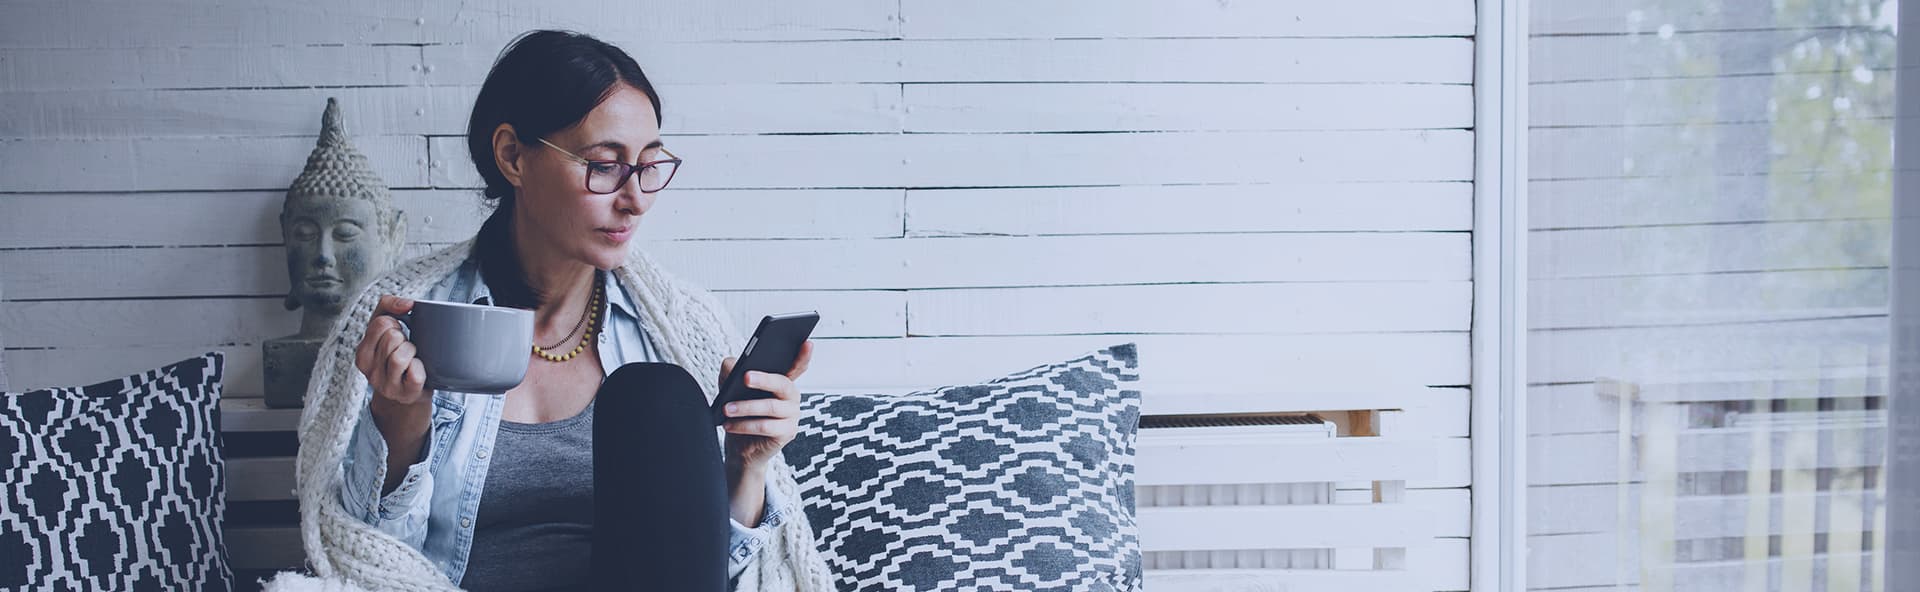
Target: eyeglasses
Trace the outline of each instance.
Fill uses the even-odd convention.
[[[654,193],[664,188],[672,178],[682,160],[662,146],[661,151],[670,158],[659,160],[642,162],[636,165],[614,160],[589,160],[574,154],[542,138],[540,142],[581,164],[586,165],[587,171],[585,185],[588,191],[598,194],[609,194],[620,190],[629,178],[638,172],[640,180],[639,188],[642,193]]]

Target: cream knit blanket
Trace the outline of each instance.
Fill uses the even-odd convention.
[[[299,427],[300,446],[296,463],[302,539],[312,570],[336,589],[397,590],[456,590],[456,586],[418,550],[350,515],[339,498],[343,476],[342,461],[358,411],[369,402],[362,392],[367,381],[354,364],[354,352],[381,293],[417,298],[466,260],[474,240],[468,240],[402,264],[371,282],[348,312],[332,327],[330,339],[319,350]],[[720,360],[735,353],[745,340],[711,294],[674,276],[654,262],[635,242],[626,264],[615,271],[643,310],[642,326],[648,335],[657,336],[663,360],[683,366],[698,379],[709,400],[716,395]],[[795,508],[788,508],[773,540],[763,547],[739,578],[737,589],[824,592],[834,589],[830,572],[814,541],[792,471],[778,455],[771,462],[767,479]],[[293,583],[294,578],[279,578],[276,583]]]

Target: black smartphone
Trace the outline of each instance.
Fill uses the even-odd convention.
[[[729,374],[720,384],[718,394],[709,409],[714,425],[719,426],[728,419],[724,410],[725,405],[733,401],[772,397],[770,393],[749,388],[743,384],[745,374],[748,370],[784,375],[791,370],[803,345],[819,321],[819,315],[813,311],[767,315],[760,321]]]

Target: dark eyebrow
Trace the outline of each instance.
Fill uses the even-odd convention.
[[[583,151],[602,147],[611,149],[617,151],[623,151],[627,147],[623,142],[609,140],[597,143],[586,146]],[[660,140],[654,140],[645,146],[642,150],[658,148],[663,147],[664,143]]]

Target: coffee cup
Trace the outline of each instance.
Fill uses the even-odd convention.
[[[431,389],[484,394],[503,394],[523,382],[529,366],[535,316],[532,310],[429,300],[414,300],[410,312],[394,316],[401,322],[403,332],[414,346],[416,359],[421,361],[426,373],[426,386]]]

